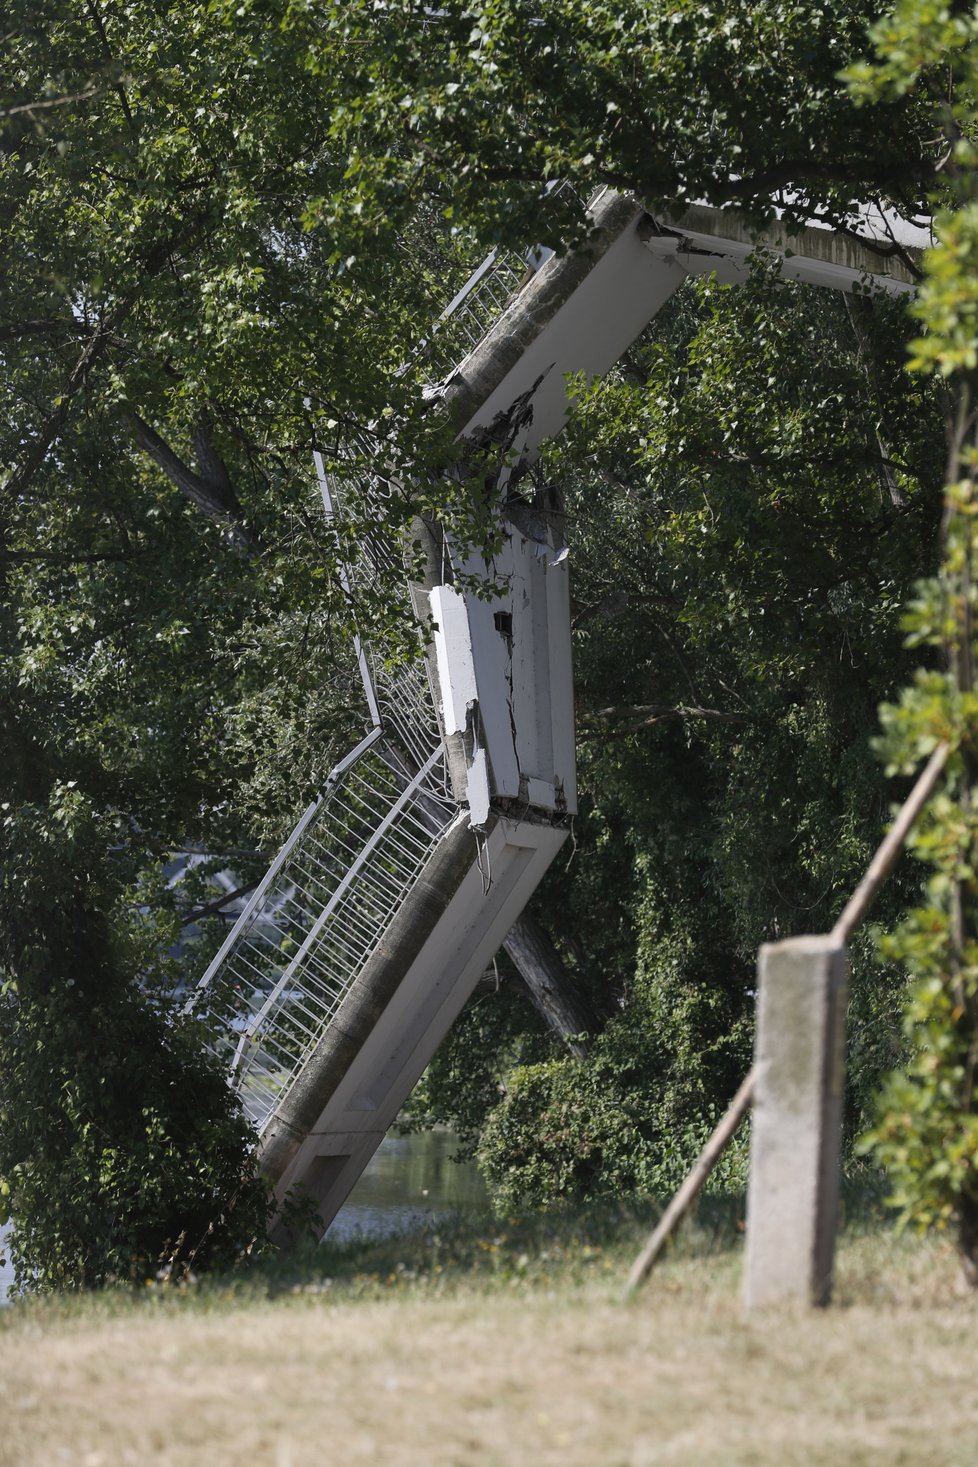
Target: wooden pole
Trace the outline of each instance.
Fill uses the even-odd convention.
[[[896,820],[875,854],[864,876],[844,908],[831,933],[832,938],[841,945],[847,945],[852,934],[866,915],[883,883],[897,862],[910,831],[936,786],[949,754],[949,745],[943,741],[935,750],[897,816]]]
[[[752,1101],[755,1073],[752,1069],[738,1090],[727,1111],[711,1135],[694,1166],[673,1198],[630,1271],[625,1290],[625,1298],[629,1298],[650,1273],[665,1245],[693,1202],[735,1133]]]

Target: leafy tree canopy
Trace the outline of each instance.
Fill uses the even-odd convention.
[[[334,549],[312,504],[309,451],[353,442],[366,424],[420,471],[390,509],[401,520],[445,502],[448,426],[426,410],[418,345],[480,244],[579,243],[583,225],[573,194],[543,198],[547,182],[614,183],[666,209],[698,197],[765,215],[777,193],[790,218],[815,209],[845,228],[857,201],[880,198],[912,212],[957,168],[934,124],[948,83],[945,49],[924,50],[907,83],[879,89],[859,112],[838,72],[862,58],[882,5],[457,3],[255,0],[12,0],[5,19],[0,131],[0,360],[5,400],[0,432],[0,710],[6,734],[4,854],[11,872],[0,912],[0,1114],[8,1143],[0,1161],[15,1212],[53,1196],[46,1237],[61,1237],[49,1278],[120,1271],[125,1226],[101,1222],[92,1249],[68,1217],[87,1186],[97,1187],[113,1220],[166,1152],[194,1227],[201,1197],[189,1181],[205,1152],[225,1179],[240,1165],[240,1141],[213,1090],[199,1111],[223,1138],[215,1149],[188,1128],[173,1053],[127,1112],[133,1071],[112,1070],[118,1104],[102,1109],[104,1058],[132,1018],[146,1055],[159,1017],[131,1017],[129,976],[155,972],[176,931],[159,859],[175,849],[237,850],[247,879],[359,718],[344,651]],[[664,1114],[679,1125],[726,1087],[744,1052],[746,954],[772,909],[785,931],[829,899],[840,876],[820,854],[836,845],[855,864],[875,825],[880,793],[861,760],[868,710],[899,662],[888,616],[925,552],[934,517],[928,407],[893,381],[900,329],[878,319],[861,335],[839,308],[774,308],[768,284],[750,296],[689,292],[672,327],[642,345],[636,370],[587,403],[592,449],[577,438],[553,467],[569,483],[601,478],[579,583],[585,774],[594,791],[577,868],[551,891],[583,933],[568,959],[588,974],[614,1016],[604,1063],[633,1126],[635,1096],[669,1074]],[[177,1226],[149,1210],[133,1226],[147,1257]],[[682,710],[644,730],[607,709],[626,704]],[[498,1053],[484,1034],[475,1113],[484,1114]],[[115,995],[100,1029],[79,1017],[102,989]],[[22,1125],[19,1099],[36,1084],[45,1119]],[[35,1174],[25,1169],[38,1135],[56,1137]],[[48,1052],[51,1084],[23,1065]],[[381,599],[363,609],[379,625],[393,619]],[[693,919],[707,893],[708,942]],[[821,802],[802,793],[832,770]],[[646,1140],[664,1128],[644,1114]]]
[[[885,196],[912,212],[924,206],[935,176],[934,111],[943,98],[940,67],[923,66],[914,88],[875,102],[871,117],[859,116],[839,71],[867,51],[867,28],[885,9],[880,4],[713,4],[603,0],[583,6],[568,0],[491,0],[426,7],[409,0],[338,0],[325,4],[291,0],[281,11],[286,29],[304,45],[309,66],[337,81],[329,135],[346,162],[345,188],[312,201],[312,214],[347,232],[359,221],[365,242],[426,197],[436,196],[448,218],[476,222],[482,234],[522,244],[540,228],[540,184],[566,178],[586,192],[597,181],[633,191],[651,204],[668,207],[699,199],[768,216],[776,193],[792,218],[813,207],[845,226],[856,203]],[[259,0],[245,14],[269,13]]]

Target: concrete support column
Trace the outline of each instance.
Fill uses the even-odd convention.
[[[844,1084],[845,1018],[848,970],[846,948],[828,936],[806,936],[762,946],[759,953],[755,1081],[748,1194],[745,1298],[748,1309],[782,1303],[826,1304],[830,1295],[839,1198],[841,1122]]]

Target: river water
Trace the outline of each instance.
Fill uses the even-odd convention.
[[[484,1183],[474,1163],[453,1161],[458,1145],[456,1136],[446,1131],[437,1131],[403,1136],[387,1135],[326,1234],[328,1241],[343,1241],[359,1235],[374,1237],[410,1230],[433,1218],[479,1211],[489,1204]]]
[[[487,1206],[487,1193],[475,1164],[454,1162],[457,1140],[451,1133],[437,1131],[405,1136],[390,1135],[386,1137],[325,1236],[331,1241],[347,1241],[357,1236],[376,1237],[411,1230],[434,1218],[479,1211]],[[9,1263],[0,1267],[0,1304],[7,1302],[7,1289],[13,1284],[13,1271]],[[0,1256],[3,1252],[3,1233],[0,1229]]]

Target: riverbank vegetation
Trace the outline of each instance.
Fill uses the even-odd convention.
[[[260,1460],[285,1467],[310,1467],[324,1458],[392,1467],[557,1467],[641,1467],[721,1461],[728,1467],[827,1467],[831,1464],[970,1467],[978,1421],[978,1390],[960,1340],[973,1320],[973,1301],[962,1288],[953,1246],[946,1239],[898,1236],[863,1204],[842,1237],[833,1310],[745,1319],[739,1306],[739,1200],[719,1197],[701,1202],[696,1221],[634,1303],[619,1302],[626,1270],[649,1220],[648,1210],[608,1207],[440,1226],[409,1239],[321,1248],[231,1281],[26,1301],[0,1314],[0,1372],[4,1381],[2,1467],[222,1466]]]

